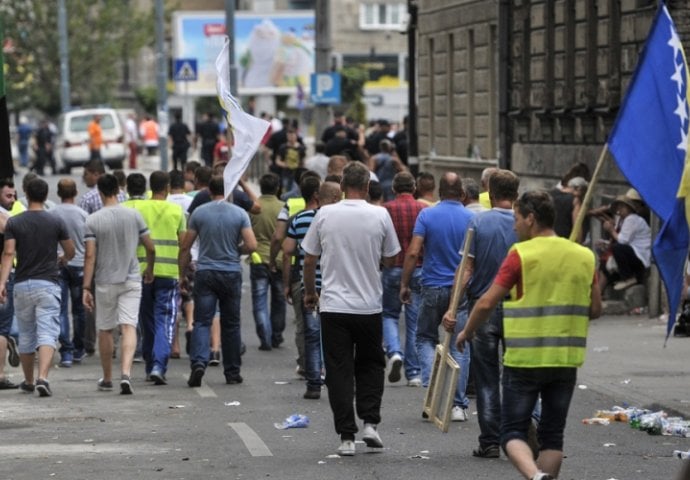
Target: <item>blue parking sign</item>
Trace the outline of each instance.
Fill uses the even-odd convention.
[[[341,78],[340,73],[330,72],[328,73],[315,73],[311,74],[310,83],[310,89],[311,101],[315,104],[341,104]]]

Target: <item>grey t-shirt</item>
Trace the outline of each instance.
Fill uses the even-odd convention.
[[[57,258],[58,243],[69,238],[64,222],[59,218],[45,211],[26,211],[16,216],[9,218],[6,225],[4,236],[5,240],[12,239],[16,240],[16,253],[17,263],[15,273],[15,282],[18,283],[29,279],[50,281],[58,283],[59,279],[59,272]]]
[[[137,254],[137,247],[141,237],[149,233],[148,229],[140,213],[135,209],[123,207],[119,205],[100,209],[87,217],[85,229],[85,242],[96,241],[95,283],[100,284],[116,284],[123,283],[128,280],[141,280],[140,269]]]
[[[68,265],[76,267],[83,267],[84,263],[84,230],[85,224],[88,214],[81,208],[73,204],[66,204],[62,203],[54,206],[49,212],[53,215],[59,217],[64,223],[68,233],[69,237],[73,241],[75,249],[75,254],[72,260],[69,261]]]
[[[188,230],[193,230],[197,232],[199,241],[199,256],[197,262],[197,271],[208,270],[214,270],[226,272],[241,272],[239,246],[242,240],[241,230],[245,228],[251,228],[250,220],[246,211],[224,200],[208,202],[194,210],[189,219]]]

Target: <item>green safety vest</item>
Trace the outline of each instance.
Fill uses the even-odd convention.
[[[592,251],[564,238],[555,237],[538,237],[516,244],[511,248],[517,251],[521,260],[522,298],[516,299],[515,286],[511,292],[511,299],[504,302],[504,331],[505,345],[504,366],[533,368],[540,367],[580,367],[584,361],[591,300],[591,290],[595,269],[595,259]]]
[[[149,230],[149,234],[155,246],[156,256],[153,272],[155,277],[172,278],[179,278],[178,258],[179,248],[178,234],[186,229],[184,213],[179,205],[163,200],[149,200],[136,199],[123,202],[124,206],[138,210],[142,216]],[[144,245],[138,245],[137,252],[142,274],[146,268],[146,253]]]
[[[296,197],[287,199],[286,203],[288,207],[288,211],[289,217],[291,217],[305,209],[306,203],[303,197]]]

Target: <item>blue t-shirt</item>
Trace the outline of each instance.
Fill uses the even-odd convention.
[[[469,228],[474,228],[475,232],[469,252],[470,257],[474,257],[474,271],[467,288],[467,295],[471,298],[478,298],[491,286],[497,273],[511,246],[518,241],[514,229],[514,213],[511,209],[494,208],[478,214],[470,221]]]
[[[195,209],[190,218],[188,228],[197,232],[199,241],[199,254],[197,262],[197,271],[206,270],[213,270],[227,272],[241,272],[239,245],[242,241],[241,231],[245,228],[251,228],[249,216],[244,210],[224,200],[220,200],[207,203]]]
[[[457,201],[443,200],[433,207],[422,209],[417,218],[413,232],[413,236],[420,236],[424,238],[424,257],[422,267],[422,285],[426,287],[448,287],[453,285],[455,272],[460,260],[460,250],[462,249],[466,230],[474,214]]]

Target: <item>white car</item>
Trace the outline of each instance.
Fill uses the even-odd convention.
[[[60,115],[58,122],[58,133],[56,143],[56,159],[61,172],[69,174],[72,167],[82,166],[90,160],[88,125],[97,113],[101,118],[100,124],[102,129],[103,143],[101,150],[101,157],[104,163],[112,169],[121,169],[128,152],[128,148],[125,139],[124,127],[115,109],[109,108],[92,108],[71,111]]]

